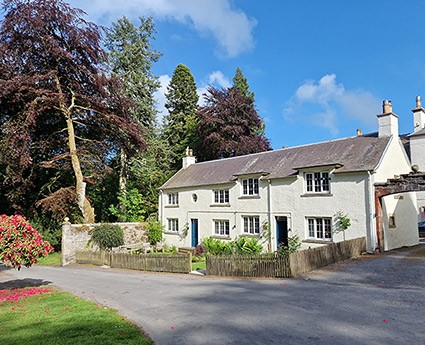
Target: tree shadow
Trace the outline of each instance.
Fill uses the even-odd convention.
[[[24,279],[18,279],[1,282],[0,283],[0,290],[11,289],[30,287],[35,287],[47,285],[51,284],[53,282],[41,279],[34,279],[26,278]]]

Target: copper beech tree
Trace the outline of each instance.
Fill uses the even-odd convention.
[[[3,9],[5,15],[0,28],[0,120],[1,146],[0,159],[4,168],[3,185],[11,202],[18,210],[23,196],[37,188],[38,202],[45,208],[55,212],[64,212],[63,200],[75,201],[85,222],[94,222],[94,212],[86,193],[86,183],[95,180],[105,167],[105,161],[121,148],[129,152],[144,147],[143,128],[130,114],[131,102],[123,94],[120,81],[107,72],[107,55],[101,46],[101,33],[96,25],[83,19],[85,12],[71,7],[62,0],[3,0]]]

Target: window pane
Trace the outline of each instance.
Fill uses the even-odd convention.
[[[329,174],[327,172],[323,172],[325,173],[322,173],[322,191],[329,191]]]
[[[309,233],[309,237],[314,238],[315,236],[314,219],[308,219],[308,225]]]
[[[248,181],[249,191],[249,195],[253,195],[254,193],[254,188],[253,179],[249,179]]]
[[[219,193],[218,191],[214,191],[214,203],[218,203],[219,201]]]
[[[253,180],[254,184],[254,194],[258,195],[259,193],[259,183],[258,179],[255,179]]]
[[[324,219],[324,238],[329,239],[331,239],[331,220],[329,219]]]
[[[315,188],[315,192],[320,192],[321,190],[321,182],[320,184],[321,174],[319,173],[314,173],[314,180]]]
[[[227,189],[225,192],[224,198],[225,200],[224,201],[225,203],[229,203],[229,192]]]
[[[323,219],[321,218],[317,218],[316,221],[316,230],[317,238],[319,239],[323,239]]]
[[[229,222],[230,221],[225,221],[225,235],[229,235],[230,234],[229,227],[230,229]]]
[[[260,218],[256,217],[254,219],[255,228],[254,229],[254,233],[259,234],[259,219]]]
[[[309,173],[310,174],[306,174],[307,188],[307,192],[313,192],[313,175]]]
[[[246,195],[248,194],[248,182],[247,180],[243,180],[243,194]]]

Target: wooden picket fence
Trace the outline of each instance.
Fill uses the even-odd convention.
[[[285,278],[294,277],[328,265],[332,263],[348,259],[359,255],[366,250],[366,238],[355,239],[337,243],[330,243],[324,246],[311,249],[302,250],[292,254],[283,256],[281,255],[239,256],[207,256],[206,263],[206,271],[208,275],[246,277],[252,277]]]
[[[222,256],[213,256],[207,255],[206,262],[206,271],[208,275],[244,277],[290,277],[290,268],[288,256],[275,255],[271,256],[270,255],[250,256],[230,256],[226,257]]]
[[[162,272],[183,273],[187,273],[191,272],[191,254],[140,254],[118,253],[99,251],[76,251],[76,262],[80,264],[107,265],[114,268],[132,269],[137,270]]]

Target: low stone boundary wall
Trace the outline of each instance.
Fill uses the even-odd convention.
[[[357,256],[366,251],[366,239],[364,237],[337,243],[330,243],[325,246],[316,248],[303,250],[286,256],[278,255],[271,256],[267,255],[243,257],[233,256],[224,257],[222,256],[207,256],[206,261],[206,274],[208,275],[250,277],[286,278],[295,277],[308,272],[328,265],[332,263],[348,259]]]
[[[76,251],[76,263],[83,264],[106,265],[115,268],[132,269],[137,270],[163,272],[180,273],[187,273],[191,272],[191,254],[139,254],[119,253],[100,251]]]
[[[88,245],[90,238],[89,231],[99,224],[76,224],[64,223],[62,226],[62,264],[63,266],[77,262],[75,256],[76,251],[81,251],[85,249],[96,249],[95,246]],[[146,228],[146,223],[112,223],[120,226],[123,230],[124,236],[124,243],[127,245],[138,243],[147,243]]]

